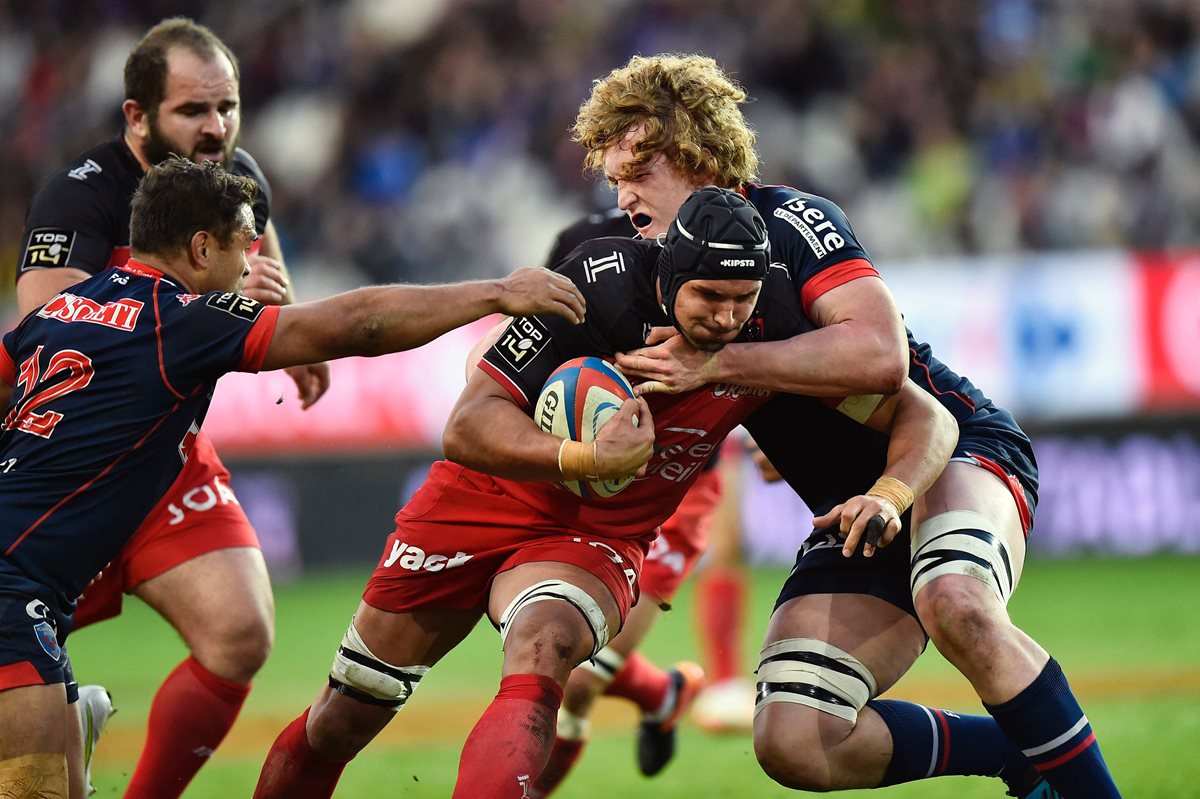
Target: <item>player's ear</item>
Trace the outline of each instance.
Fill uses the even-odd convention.
[[[137,100],[127,99],[122,104],[122,109],[126,124],[131,132],[140,139],[146,138],[149,133],[149,121],[147,113]]]
[[[200,230],[194,233],[189,243],[189,252],[190,260],[196,265],[202,268],[207,268],[208,257],[210,249],[214,243],[211,236],[208,231]]]

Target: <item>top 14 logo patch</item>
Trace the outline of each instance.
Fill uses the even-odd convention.
[[[60,267],[67,263],[74,243],[75,231],[55,228],[39,228],[31,231],[20,269]]]

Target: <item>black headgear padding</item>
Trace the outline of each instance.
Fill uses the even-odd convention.
[[[664,246],[657,263],[658,278],[662,296],[663,309],[672,323],[677,325],[674,309],[677,292],[686,281],[701,279],[724,279],[763,280],[767,276],[770,260],[770,250],[765,223],[755,207],[737,192],[713,186],[707,186],[692,193],[680,208],[666,235]]]

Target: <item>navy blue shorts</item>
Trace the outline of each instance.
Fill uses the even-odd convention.
[[[63,642],[70,629],[70,617],[32,594],[18,590],[0,589],[0,691],[15,688],[37,685],[63,683],[66,687],[68,704],[78,700],[78,689]]]
[[[799,549],[794,567],[782,587],[775,608],[792,599],[802,595],[848,593],[875,596],[916,617],[910,585],[911,516],[909,511],[901,517],[902,531],[887,547],[880,549],[870,558],[862,557],[861,550],[848,559],[841,554],[843,539],[835,533],[822,529],[814,531]],[[1036,504],[1038,480],[1036,463],[1029,440],[1006,411],[996,409],[983,424],[964,424],[951,459],[970,461],[995,474],[1006,483],[1016,503],[1027,535]]]

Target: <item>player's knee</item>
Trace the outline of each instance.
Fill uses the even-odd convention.
[[[1004,620],[1004,614],[981,599],[979,595],[959,581],[939,580],[928,585],[918,596],[917,606],[918,614],[933,643],[944,656],[953,661],[977,654],[985,654],[993,649],[990,644],[1000,633]]]
[[[763,772],[774,781],[789,789],[816,792],[832,790],[830,773],[820,737],[811,733],[816,724],[795,723],[796,719],[790,719],[791,723],[756,727],[754,742],[755,755]],[[803,711],[814,715],[819,711]]]
[[[755,753],[763,771],[775,781],[789,788],[810,791],[833,790],[831,762],[837,757],[838,747],[852,732],[860,710],[877,691],[877,683],[867,667],[849,653],[817,639],[793,638],[771,642],[761,652],[755,726]]]
[[[231,618],[191,639],[192,653],[201,664],[218,676],[236,682],[249,683],[265,663],[273,649],[274,631],[270,620],[256,615],[248,615],[236,619]]]
[[[426,665],[401,666],[386,662],[376,656],[362,639],[352,619],[334,658],[328,680],[329,690],[352,701],[363,712],[344,712],[331,702],[321,702],[310,711],[308,733],[310,745],[319,752],[329,757],[349,759],[362,749],[407,701],[429,669]]]
[[[589,656],[593,640],[589,630],[579,622],[578,614],[564,603],[547,603],[528,609],[511,623],[504,638],[504,658],[507,671],[543,674],[565,682],[572,670]]]
[[[309,745],[312,749],[323,757],[333,760],[347,761],[352,759],[371,742],[377,733],[377,726],[364,724],[362,716],[341,712],[336,707],[327,703],[323,705],[317,703],[310,709],[306,733]]]
[[[598,602],[582,588],[560,580],[546,580],[530,586],[516,596],[502,613],[499,622],[507,670],[548,675],[563,683],[576,665],[600,652],[608,642],[610,635],[607,619]]]

